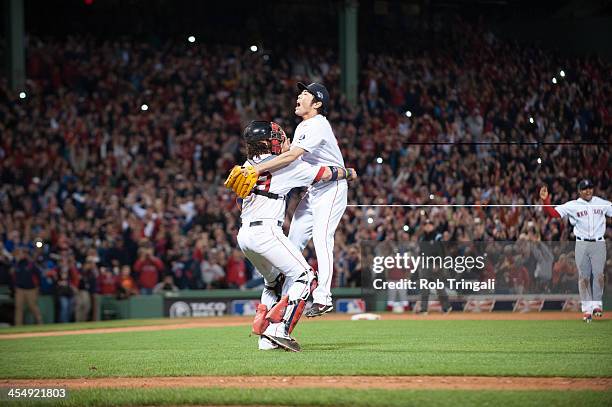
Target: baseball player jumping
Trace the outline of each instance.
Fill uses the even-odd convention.
[[[290,225],[289,240],[294,243],[301,252],[312,237],[318,262],[318,286],[313,293],[313,306],[304,314],[308,317],[320,316],[333,310],[331,291],[333,268],[333,252],[335,231],[347,206],[347,184],[345,179],[337,179],[332,182],[318,183],[312,186],[296,208]],[[305,84],[298,83],[299,94],[296,101],[295,114],[303,119],[296,129],[290,150],[270,160],[254,165],[252,170],[256,175],[281,169],[298,159],[316,166],[328,166],[344,168],[344,161],[335,136],[329,123],[325,116],[329,106],[329,94],[325,86],[318,83]],[[247,176],[249,170],[244,170],[243,175]]]
[[[265,279],[265,286],[262,296],[261,303],[258,307],[253,326],[254,333],[260,335],[259,348],[263,350],[279,347],[292,351],[300,351],[300,346],[290,335],[300,318],[312,288],[316,287],[317,277],[301,253],[283,233],[282,228],[286,206],[286,194],[293,188],[326,183],[337,184],[339,180],[352,179],[356,178],[356,171],[338,166],[313,166],[301,160],[296,160],[278,170],[260,172],[253,190],[248,184],[242,185],[244,181],[241,172],[241,167],[235,166],[225,183],[226,187],[237,190],[239,197],[244,198],[241,204],[242,211],[241,216],[242,225],[237,237],[240,248]],[[283,130],[276,123],[263,121],[253,121],[245,129],[244,134],[248,159],[244,166],[264,164],[289,149],[289,142]]]
[[[604,285],[604,267],[606,259],[606,244],[605,240],[606,224],[606,217],[612,217],[612,203],[606,200],[593,195],[593,184],[588,180],[583,180],[578,183],[579,198],[554,207],[551,206],[551,198],[545,185],[540,190],[540,196],[544,204],[544,210],[550,217],[559,218],[569,217],[570,222],[574,227],[573,232],[576,237],[575,254],[576,263],[579,271],[579,291],[584,322],[591,322],[593,315],[600,318],[603,313],[602,301]],[[591,288],[591,276],[592,278],[592,291]]]

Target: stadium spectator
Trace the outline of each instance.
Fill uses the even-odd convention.
[[[13,256],[2,246],[0,246],[0,285],[4,285],[8,286],[11,285],[12,275],[11,277],[12,265]]]
[[[539,292],[545,292],[551,288],[551,283],[553,268],[554,254],[550,247],[546,243],[533,239],[530,245],[531,254],[535,257],[536,265],[533,275]]]
[[[226,281],[228,288],[243,288],[247,281],[246,268],[245,261],[243,257],[242,252],[238,249],[233,249],[231,256],[228,260],[226,266]]]
[[[208,259],[203,260],[200,265],[202,280],[206,289],[217,288],[222,287],[224,278],[225,278],[224,267],[225,264],[223,252],[213,248],[208,255]]]
[[[144,248],[140,250],[140,255],[134,266],[134,271],[138,277],[138,281],[141,294],[152,294],[154,288],[160,279],[160,275],[164,272],[164,266],[160,259],[153,255],[153,249],[149,248]]]
[[[77,294],[75,300],[75,321],[79,322],[91,320],[92,302],[93,304],[94,295],[97,290],[96,283],[97,285],[96,277],[98,272],[95,263],[95,259],[91,257],[87,259],[82,271],[79,281]]]
[[[131,269],[129,265],[125,265],[121,267],[121,273],[119,279],[119,283],[117,293],[117,299],[126,299],[133,295],[136,295],[140,293],[138,286],[136,282],[131,275]]]
[[[179,291],[178,287],[174,284],[173,280],[173,276],[170,274],[166,274],[161,282],[156,285],[153,290],[154,295],[155,294],[164,294],[168,292],[177,292]]]
[[[120,284],[119,276],[113,274],[112,270],[102,265],[99,269],[99,273],[97,281],[97,293],[104,295],[116,295]]]
[[[552,278],[552,286],[555,293],[560,293],[575,292],[575,287],[577,276],[577,268],[574,260],[570,254],[561,254],[558,259],[554,264]]]
[[[73,285],[73,280],[71,277],[71,268],[62,263],[59,268],[55,285],[55,295],[58,313],[59,322],[66,323],[71,322],[73,318],[75,301],[74,299],[79,289]]]
[[[529,274],[527,269],[524,264],[524,260],[520,255],[510,256],[507,260],[508,262],[509,273],[508,277],[509,277],[511,291],[515,294],[525,294],[529,292],[530,284],[531,283]]]
[[[19,246],[12,247],[15,257],[15,273],[14,277],[15,283],[15,325],[19,326],[23,324],[24,311],[26,305],[34,317],[37,324],[42,324],[42,316],[38,304],[38,288],[40,276],[40,271],[35,263],[31,259],[27,248]]]

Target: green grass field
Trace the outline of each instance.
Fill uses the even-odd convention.
[[[0,336],[4,335],[22,333],[44,332],[67,331],[92,329],[107,328],[117,328],[143,326],[160,325],[171,325],[180,323],[181,319],[158,318],[160,319],[140,319],[118,320],[91,322],[67,323],[59,323],[39,325],[31,325],[15,326],[0,328]]]
[[[303,348],[301,353],[256,351],[256,337],[249,337],[249,327],[202,328],[0,340],[0,378],[48,378],[182,376],[205,375],[442,375],[612,377],[612,320],[601,320],[588,325],[580,321],[430,321],[331,321],[319,320],[300,324],[295,333]],[[510,405],[611,405],[612,392],[580,391],[409,391],[310,389],[290,389],[270,395],[265,390],[207,389],[119,389],[111,390],[88,389],[75,391],[65,405],[149,405],[198,403],[203,404],[353,405]]]
[[[67,399],[53,404],[72,407],[91,406],[144,406],[167,405],[227,405],[234,406],[243,405],[310,406],[337,406],[360,407],[365,406],[406,407],[413,406],[417,407],[456,406],[504,406],[529,407],[544,406],[548,407],[609,406],[612,402],[612,392],[566,391],[463,391],[400,390],[396,391],[382,390],[314,389],[242,389],[186,389],[152,389],[146,390],[118,389],[73,390]],[[19,401],[13,405],[26,406],[38,406],[50,403]]]

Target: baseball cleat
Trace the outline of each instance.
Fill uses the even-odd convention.
[[[594,308],[593,311],[593,316],[597,317],[601,317],[603,316],[603,312],[601,308]]]
[[[258,345],[258,349],[261,350],[274,350],[280,348],[277,344],[273,342],[269,339],[265,337],[261,336],[259,339]]]
[[[306,317],[309,318],[321,316],[333,310],[333,306],[331,305],[325,305],[314,303],[311,308],[308,309],[305,314]]]
[[[278,337],[267,335],[262,336],[269,340],[285,350],[295,352],[300,352],[301,348],[298,342],[291,338]]]
[[[587,312],[583,314],[583,321],[588,322],[586,323],[591,323],[592,321],[592,314]]]

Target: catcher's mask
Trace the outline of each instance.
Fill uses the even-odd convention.
[[[260,121],[251,121],[246,127],[243,134],[244,138],[247,143],[252,143],[260,141],[270,141],[270,150],[271,154],[278,155],[281,153],[283,143],[286,137],[284,132],[280,126],[276,122]]]

